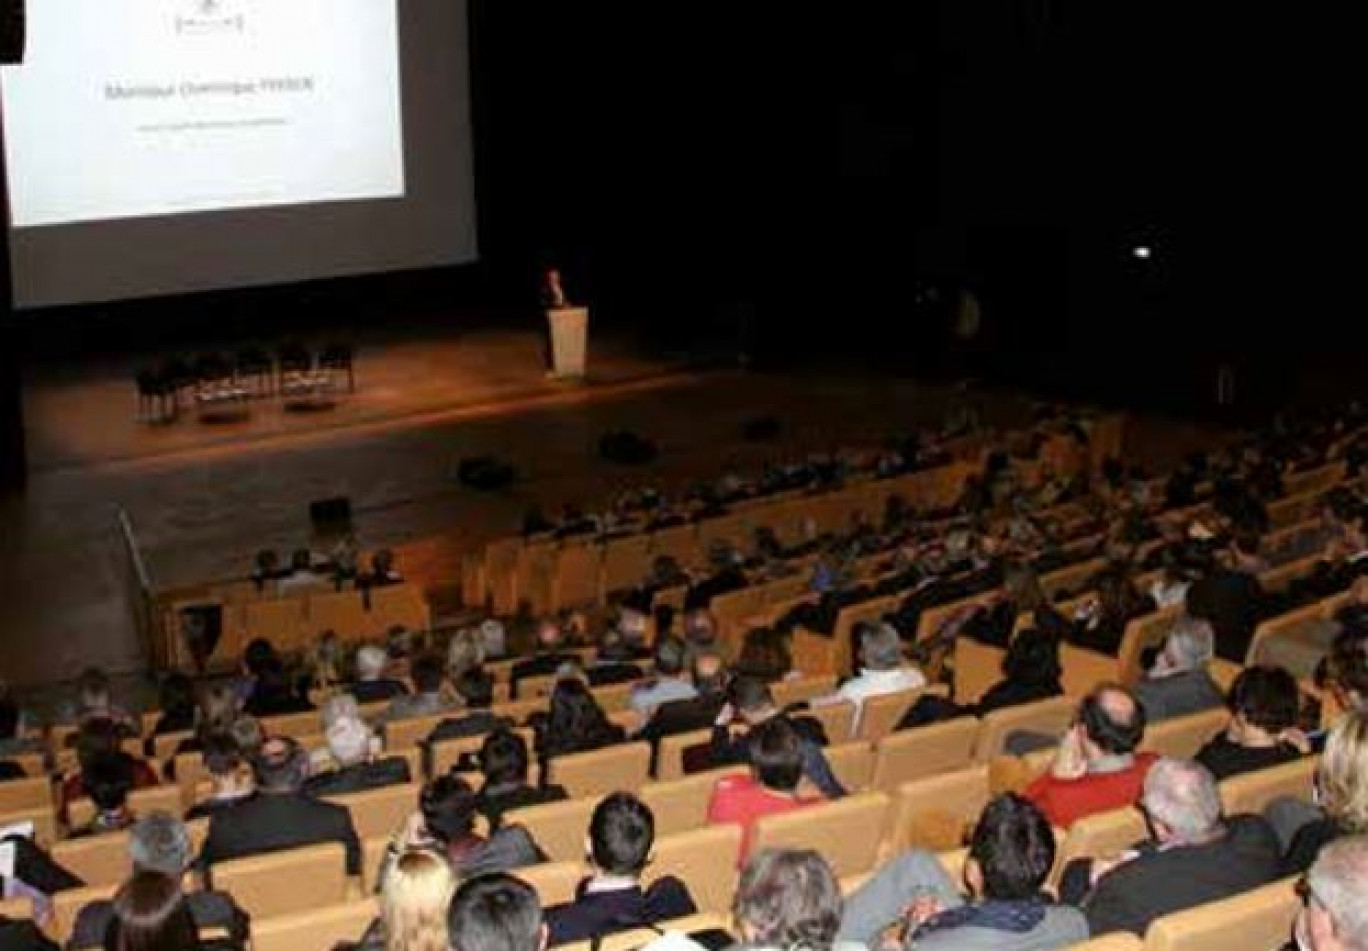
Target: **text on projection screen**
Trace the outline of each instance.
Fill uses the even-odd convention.
[[[24,227],[196,212],[403,196],[405,190],[396,0],[30,0],[26,63],[1,70],[12,225]]]

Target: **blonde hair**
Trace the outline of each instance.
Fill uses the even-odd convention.
[[[448,908],[456,887],[456,880],[446,860],[434,852],[422,850],[410,850],[400,855],[386,876],[381,901],[386,940],[386,951],[449,951]]]
[[[1318,772],[1318,783],[1322,804],[1328,813],[1347,832],[1359,833],[1368,831],[1368,712],[1360,710],[1345,715],[1332,729],[1326,744]]]
[[[462,676],[466,671],[480,667],[484,663],[486,653],[483,636],[479,631],[467,628],[459,631],[453,636],[448,646],[447,664],[449,676],[453,683]]]

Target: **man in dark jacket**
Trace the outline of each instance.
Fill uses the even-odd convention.
[[[1115,859],[1073,863],[1066,871],[1060,895],[1068,902],[1081,904],[1093,935],[1125,930],[1143,936],[1151,921],[1168,914],[1226,898],[1274,881],[1279,875],[1279,846],[1272,828],[1259,816],[1237,816],[1223,821],[1219,793],[1215,780],[1205,768],[1188,760],[1162,759],[1147,774],[1142,804],[1153,829],[1153,839]]]
[[[673,701],[660,705],[634,738],[652,743],[652,773],[655,769],[655,759],[660,740],[665,737],[707,728],[714,724],[726,700],[726,679],[725,666],[720,655],[710,649],[695,653],[692,665],[692,681],[697,694],[694,698]]]
[[[593,939],[607,934],[695,913],[696,906],[685,885],[674,876],[664,876],[644,889],[640,880],[654,843],[654,820],[650,809],[631,793],[617,792],[600,801],[593,814],[589,828],[590,854],[594,874],[579,884],[574,901],[547,909],[545,916],[551,946]]]
[[[265,742],[253,764],[257,789],[257,796],[212,817],[200,861],[207,869],[222,861],[302,846],[331,842],[341,843],[345,847],[347,875],[359,875],[361,867],[361,847],[349,813],[343,806],[318,801],[302,792],[309,772],[308,754],[292,738],[276,737]]]
[[[563,787],[553,784],[535,786],[528,783],[529,755],[526,741],[518,734],[508,729],[499,729],[487,736],[478,754],[479,766],[485,781],[476,798],[476,809],[486,817],[491,831],[502,827],[503,813],[529,806],[567,799],[568,795]]]
[[[1205,577],[1193,583],[1186,593],[1187,614],[1211,622],[1215,635],[1215,650],[1218,657],[1239,664],[1244,662],[1255,628],[1263,615],[1265,594],[1257,578],[1243,571],[1219,566]]]

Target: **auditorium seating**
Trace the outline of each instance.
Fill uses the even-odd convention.
[[[254,919],[305,911],[338,903],[346,898],[346,876],[344,847],[339,843],[332,842],[221,862],[212,867],[212,881],[215,888],[232,894],[236,902]]]
[[[788,813],[767,816],[755,822],[753,851],[769,848],[808,848],[820,852],[827,860],[838,877],[871,871],[878,863],[891,803],[883,793],[867,792]]]
[[[252,951],[330,951],[339,943],[357,941],[379,913],[378,902],[368,897],[287,914],[276,915],[253,923],[251,930]]]
[[[650,744],[641,742],[621,744],[594,751],[558,756],[551,759],[547,767],[549,783],[563,786],[570,795],[576,797],[604,794],[618,790],[636,791],[647,781],[650,761]]]
[[[1160,918],[1152,923],[1146,934],[1145,951],[1247,951],[1258,948],[1279,949],[1288,940],[1299,903],[1292,880],[1284,880],[1220,901],[1205,904]]]

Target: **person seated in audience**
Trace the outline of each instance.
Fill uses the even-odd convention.
[[[710,545],[707,557],[711,572],[701,580],[694,581],[686,592],[684,606],[686,611],[709,607],[713,598],[744,588],[749,583],[743,568],[744,556],[726,541],[717,540]]]
[[[695,692],[693,697],[664,703],[656,707],[653,714],[635,735],[635,739],[648,741],[653,745],[653,753],[661,738],[710,727],[716,720],[725,702],[728,683],[726,668],[721,656],[711,649],[695,652],[692,662],[691,679]]]
[[[163,765],[163,774],[170,780],[175,779],[174,764],[176,755],[202,750],[208,737],[230,732],[234,723],[239,717],[239,700],[231,683],[223,682],[215,684],[202,686],[198,693],[194,722],[194,734],[178,743],[173,755]]]
[[[1316,775],[1316,807],[1308,807],[1300,801],[1276,801],[1270,805],[1267,814],[1281,835],[1290,841],[1283,857],[1283,875],[1296,875],[1306,871],[1326,844],[1340,837],[1368,833],[1368,712],[1356,710],[1337,722],[1328,736]],[[1287,831],[1293,825],[1296,831],[1289,838]]]
[[[1209,621],[1183,616],[1177,620],[1167,636],[1153,666],[1135,689],[1136,697],[1144,707],[1148,723],[1154,723],[1219,707],[1224,703],[1223,693],[1208,673],[1208,666],[1213,658],[1214,634]]]
[[[546,718],[535,720],[537,756],[545,779],[549,761],[554,757],[593,750],[621,742],[626,738],[624,729],[610,721],[587,686],[578,679],[563,679],[557,682],[552,692]]]
[[[118,889],[113,900],[109,925],[103,936],[102,948],[106,951],[198,951],[204,946],[199,937],[196,923],[179,880],[157,871],[138,871]]]
[[[733,905],[733,914],[740,940],[734,948],[739,951],[862,951],[863,945],[839,940],[843,904],[839,885],[830,866],[820,854],[813,850],[767,849],[756,853],[743,867]]]
[[[1153,600],[1137,590],[1128,570],[1121,566],[1113,566],[1102,573],[1097,582],[1097,594],[1086,602],[1067,637],[1075,645],[1113,656],[1117,654],[1127,625],[1135,618],[1152,612],[1155,608]]]
[[[252,772],[236,741],[229,733],[211,734],[205,741],[202,752],[204,765],[212,785],[212,790],[209,797],[193,806],[184,817],[189,821],[200,818],[206,818],[233,807],[253,796],[255,792]]]
[[[504,727],[510,727],[514,724],[511,719],[493,714],[491,710],[494,694],[494,679],[486,670],[476,668],[465,671],[456,682],[457,693],[463,701],[466,712],[460,716],[443,719],[422,743],[426,746],[445,740],[482,735]]]
[[[1009,646],[1019,616],[1023,614],[1033,615],[1038,611],[1053,611],[1040,585],[1037,573],[1029,564],[1013,563],[1004,568],[1003,592],[991,606],[976,611],[961,628],[961,633],[985,644],[1001,647]]]
[[[1145,712],[1132,695],[1118,686],[1100,686],[1082,700],[1075,723],[1064,736],[1050,769],[1028,786],[1023,795],[1041,809],[1054,826],[1066,829],[1084,816],[1132,805],[1139,797],[1145,776],[1155,759],[1153,754],[1136,752],[1143,738],[1146,723]]]
[[[27,728],[26,715],[14,697],[8,684],[0,678],[0,756],[11,756],[34,752],[40,752],[45,748],[40,738],[26,736]]]
[[[312,691],[320,691],[330,693],[344,684],[345,646],[335,631],[327,630],[320,634],[318,638],[309,648],[306,659],[306,671],[298,688],[302,694],[307,695]]]
[[[227,860],[325,842],[340,842],[345,848],[347,875],[360,874],[361,848],[350,814],[344,807],[316,800],[302,792],[309,773],[309,756],[296,741],[287,737],[274,737],[264,742],[253,763],[257,795],[212,816],[200,860],[206,868]]]
[[[155,736],[193,730],[196,724],[197,710],[192,682],[184,674],[173,672],[165,677],[161,683],[159,693],[161,715],[158,719],[152,731]]]
[[[385,679],[402,683],[411,676],[411,666],[413,658],[426,649],[426,635],[412,631],[403,625],[394,625],[385,634],[385,649],[387,664],[381,676]]]
[[[1287,951],[1368,951],[1368,904],[1363,900],[1368,891],[1368,837],[1360,835],[1341,839],[1327,846],[1320,854],[1299,887],[1302,905],[1294,926],[1294,941],[1287,946]]]
[[[243,712],[256,717],[263,717],[311,711],[314,707],[307,698],[297,693],[296,686],[288,675],[282,660],[274,654],[262,659],[256,668],[251,694],[243,705]]]
[[[244,648],[237,678],[234,681],[234,691],[240,707],[250,698],[254,691],[259,674],[264,665],[272,659],[279,660],[278,655],[273,645],[265,638],[254,638]]]
[[[327,727],[325,735],[328,750],[336,766],[333,770],[314,774],[305,783],[304,790],[307,794],[320,797],[361,791],[411,782],[411,778],[408,760],[398,756],[381,758],[379,754],[381,745],[379,740],[359,715],[340,718]]]
[[[358,703],[370,703],[386,701],[405,695],[408,691],[403,682],[386,677],[386,669],[390,663],[390,657],[385,649],[375,646],[364,646],[357,651],[355,657],[356,681],[349,687],[349,691],[356,699]]]
[[[1195,757],[1219,781],[1237,774],[1266,768],[1294,760],[1309,752],[1309,744],[1304,734],[1296,728],[1299,708],[1299,688],[1293,676],[1281,667],[1255,666],[1241,671],[1232,684],[1227,699],[1231,720],[1227,728],[1207,742]]]
[[[545,857],[525,828],[520,825],[503,824],[483,838],[475,833],[477,797],[469,784],[460,776],[444,775],[431,780],[421,791],[418,811],[413,814],[389,846],[380,874],[382,889],[389,870],[400,855],[412,849],[426,850],[445,858],[458,878],[465,879],[542,863]]]
[[[668,702],[692,699],[698,695],[684,663],[686,650],[684,642],[676,637],[669,636],[657,641],[655,652],[655,678],[633,689],[630,699],[631,708],[649,719],[659,706]]]
[[[70,803],[89,794],[87,779],[90,770],[96,761],[110,757],[116,757],[126,762],[132,774],[133,788],[144,788],[159,785],[156,773],[145,761],[135,758],[120,748],[124,734],[115,721],[107,719],[96,719],[88,722],[76,736],[76,750],[78,771],[63,780],[60,789],[60,817],[65,820]]]
[[[858,733],[864,703],[868,698],[898,692],[919,689],[927,684],[923,673],[905,659],[901,639],[896,629],[886,622],[866,627],[860,638],[859,657],[861,668],[859,675],[843,683],[835,693],[821,702],[850,701],[856,709],[851,733]]]
[[[467,671],[481,669],[486,660],[488,649],[484,637],[480,629],[466,628],[455,633],[447,644],[446,674],[450,682],[456,684]]]
[[[283,596],[292,592],[322,587],[328,580],[326,576],[315,572],[313,568],[313,557],[309,549],[298,549],[292,553],[289,573],[278,579],[276,583],[277,592]]]
[[[459,698],[448,693],[446,689],[443,662],[437,655],[425,653],[412,660],[411,675],[414,693],[397,695],[391,700],[384,716],[386,722],[445,713],[460,707]]]
[[[688,654],[687,663],[691,665],[695,652],[716,650],[717,642],[717,622],[711,611],[703,608],[686,613],[683,623],[683,634]]]
[[[835,799],[845,795],[846,791],[837,779],[822,749],[827,739],[822,723],[809,717],[791,716],[778,708],[768,684],[756,677],[741,676],[734,679],[729,688],[727,702],[723,705],[714,722],[705,763],[691,751],[685,751],[686,772],[697,772],[730,764],[749,762],[751,749],[747,734],[762,724],[782,718],[792,727],[798,739],[803,775],[828,798]]]
[[[109,678],[102,669],[91,667],[83,671],[76,681],[77,698],[73,720],[81,730],[89,724],[106,721],[113,724],[124,737],[131,737],[141,735],[141,727],[135,717],[112,700]]]
[[[1355,624],[1347,627],[1335,637],[1318,674],[1318,680],[1331,694],[1335,703],[1343,710],[1355,710],[1368,706],[1368,627],[1361,628]]]
[[[167,813],[155,811],[140,817],[130,830],[128,846],[134,876],[144,873],[157,873],[174,882],[181,882],[190,868],[193,857],[190,836],[184,823]],[[245,948],[249,929],[249,916],[224,892],[205,889],[191,891],[185,896],[191,918],[197,931],[220,930],[227,933],[227,941],[212,943],[215,948],[240,949]],[[83,906],[76,917],[69,946],[78,949],[100,947],[115,913],[115,902],[98,900]]]
[[[631,793],[616,792],[601,800],[594,810],[589,827],[589,862],[594,874],[579,884],[572,902],[549,907],[544,914],[552,947],[589,939],[639,926],[693,914],[698,910],[684,883],[673,876],[663,876],[644,888],[641,880],[654,845],[654,818],[650,809]]]
[[[1225,552],[1224,559],[1231,570],[1256,578],[1272,567],[1262,553],[1263,539],[1259,530],[1254,525],[1236,525],[1230,535],[1230,542]]]
[[[83,785],[95,808],[95,814],[89,822],[72,830],[71,837],[84,837],[129,828],[136,818],[128,806],[128,797],[134,786],[134,759],[121,751],[103,751],[94,755],[82,772]]]
[[[908,851],[880,869],[846,900],[839,938],[873,948],[880,946],[879,936],[894,928],[897,944],[928,951],[1051,951],[1086,940],[1089,934],[1087,921],[1078,909],[1054,903],[1042,892],[1055,860],[1056,844],[1053,830],[1044,815],[1028,801],[1010,794],[997,797],[984,808],[972,833],[962,879],[969,895],[966,900],[935,854],[920,850]]]
[[[564,644],[564,630],[555,618],[545,618],[538,622],[535,631],[535,652],[533,656],[514,664],[510,672],[510,686],[513,699],[518,699],[518,685],[521,680],[530,677],[539,677],[554,674],[562,662],[579,656],[563,650]]]
[[[792,659],[787,636],[777,629],[768,627],[753,628],[743,636],[741,651],[734,666],[737,674],[758,678],[767,683],[774,683],[788,678],[794,673]]]
[[[1216,657],[1238,664],[1244,662],[1254,631],[1264,612],[1265,593],[1257,577],[1241,568],[1250,563],[1235,556],[1218,560],[1210,572],[1192,584],[1185,596],[1186,611],[1191,616],[1209,621],[1213,627]]]
[[[599,639],[599,648],[593,661],[587,668],[581,667],[583,678],[590,686],[598,686],[636,681],[644,677],[646,672],[636,661],[636,646],[628,641],[625,632],[617,627],[611,627],[603,632]],[[568,660],[561,666],[576,664],[577,660]]]
[[[1279,848],[1273,829],[1260,817],[1245,815],[1223,819],[1220,795],[1214,776],[1194,761],[1165,758],[1155,763],[1146,776],[1141,803],[1153,838],[1116,857],[1085,860],[1069,864],[1061,886],[1061,898],[1080,905],[1095,936],[1122,930],[1143,936],[1151,922],[1165,915],[1230,897],[1273,881],[1279,876]]]
[[[1204,547],[1179,542],[1176,546],[1160,548],[1161,574],[1151,585],[1147,593],[1155,603],[1157,610],[1185,603],[1186,595],[1193,582],[1210,571],[1210,558]]]
[[[370,926],[358,944],[349,946],[354,951],[445,951],[450,947],[448,917],[451,902],[457,888],[457,879],[451,867],[441,856],[429,851],[415,849],[399,855],[386,875],[380,897],[380,915]]]
[[[485,780],[476,797],[476,809],[486,817],[491,830],[502,827],[504,813],[528,806],[567,799],[568,795],[563,787],[551,783],[534,785],[528,782],[530,761],[527,745],[522,736],[505,726],[492,732],[485,738],[477,755],[478,766]]]
[[[743,862],[749,854],[755,821],[765,816],[793,811],[823,802],[826,797],[799,793],[799,785],[803,775],[803,756],[799,737],[792,724],[785,718],[773,717],[753,727],[745,737],[748,753],[749,774],[744,776],[727,776],[718,780],[708,807],[707,819],[710,824],[739,824],[743,829],[740,856]]]
[[[547,932],[536,890],[511,875],[494,874],[465,880],[457,891],[448,916],[448,936],[452,951],[545,951],[547,944]]]

